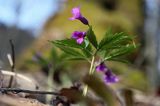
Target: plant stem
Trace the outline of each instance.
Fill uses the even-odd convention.
[[[94,64],[95,57],[93,55],[90,68],[89,73],[90,76],[92,73],[93,68]]]
[[[86,96],[88,91],[88,85],[85,85],[84,89],[83,90],[83,95]]]
[[[90,68],[89,73],[89,75],[92,75],[93,74],[93,70],[92,72],[94,65],[95,56],[93,56],[92,59]],[[85,85],[83,92],[83,95],[86,96],[88,91],[88,85]]]
[[[49,68],[49,72],[47,84],[48,84],[48,87],[47,88],[49,91],[52,90],[53,85],[53,81],[52,76],[53,78],[54,69],[53,68]],[[51,95],[47,95],[46,98],[47,103],[49,103],[49,102],[52,97]],[[48,67],[49,67],[49,66],[48,65]]]

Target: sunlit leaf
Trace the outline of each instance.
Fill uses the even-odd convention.
[[[87,58],[90,58],[92,55],[92,48],[88,40],[89,39],[85,39],[85,47],[86,48],[82,49],[82,51]]]

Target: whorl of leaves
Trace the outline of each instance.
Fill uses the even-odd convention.
[[[137,48],[137,44],[136,46],[134,42],[132,36],[127,34],[123,32],[113,34],[111,30],[108,30],[101,41],[98,43],[94,32],[91,26],[89,26],[89,28],[86,34],[86,37],[83,43],[81,44],[77,44],[75,40],[73,39],[58,40],[52,41],[53,44],[64,52],[69,55],[69,58],[67,59],[78,60],[90,60],[91,57],[96,54],[104,61],[116,61],[127,62],[124,58],[126,55],[132,52],[133,52],[134,49]]]

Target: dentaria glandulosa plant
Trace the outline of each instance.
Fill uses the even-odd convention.
[[[78,20],[83,23],[83,24],[88,26],[88,30],[86,31],[74,31],[71,36],[71,38],[66,39],[62,40],[58,40],[52,41],[55,46],[59,48],[67,54],[70,55],[69,58],[74,59],[79,59],[88,61],[90,63],[90,67],[88,72],[90,76],[91,75],[96,74],[95,71],[98,72],[102,73],[103,77],[102,80],[103,78],[104,83],[109,84],[116,83],[120,80],[117,75],[113,73],[111,69],[107,66],[105,62],[108,61],[123,61],[122,58],[124,59],[124,56],[127,54],[131,53],[136,47],[133,41],[132,37],[127,34],[122,32],[118,33],[112,33],[111,30],[108,30],[101,41],[97,41],[96,35],[95,34],[92,28],[92,25],[90,25],[87,19],[81,14],[80,9],[79,7],[76,7],[72,9],[72,12],[73,16],[69,19],[72,20]],[[85,96],[87,93],[88,87],[87,84],[84,88],[83,92]],[[98,61],[97,59],[94,59],[98,57]]]

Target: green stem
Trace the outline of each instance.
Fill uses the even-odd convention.
[[[95,66],[93,66],[93,68],[91,72],[91,75],[93,75],[95,71]]]
[[[53,84],[52,78],[53,76],[54,70],[55,69],[51,68],[49,69],[49,73],[47,81],[48,87],[47,88],[49,91],[52,90]],[[51,95],[47,95],[46,98],[46,100],[49,104],[50,99],[51,101],[52,96]]]
[[[92,73],[93,68],[94,64],[95,57],[93,55],[90,68],[89,73],[90,76]]]
[[[84,89],[83,90],[83,95],[86,96],[88,91],[88,85],[85,85]]]
[[[90,68],[89,73],[89,75],[92,75],[94,71],[93,66],[94,68],[94,63],[95,57],[93,55]],[[88,85],[85,85],[84,89],[83,90],[83,95],[86,96],[88,91]],[[92,72],[92,70],[93,70],[93,71]]]

